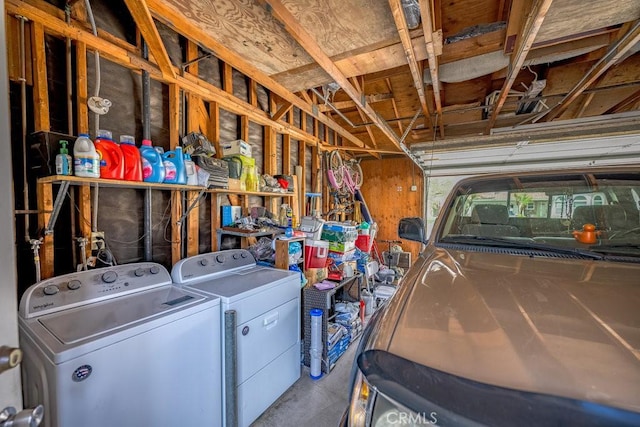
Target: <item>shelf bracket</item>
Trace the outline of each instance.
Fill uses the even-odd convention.
[[[202,188],[204,189],[201,189],[198,195],[189,206],[185,211],[177,222],[178,225],[181,225],[189,214],[192,209],[198,204],[203,195],[206,191],[206,188]]]
[[[63,181],[60,186],[58,190],[54,204],[52,213],[50,217],[47,225],[43,233],[46,235],[52,234],[58,216],[62,205],[66,196],[70,184],[69,181]]]

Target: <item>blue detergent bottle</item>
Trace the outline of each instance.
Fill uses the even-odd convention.
[[[165,168],[165,175],[164,182],[174,184],[187,184],[187,178],[182,147],[177,146],[174,150],[166,152],[162,155]]]
[[[162,156],[152,145],[152,141],[144,139],[141,146],[139,149],[142,163],[143,181],[147,182],[160,183],[164,182],[165,174],[165,169]]]

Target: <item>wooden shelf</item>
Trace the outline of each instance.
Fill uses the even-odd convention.
[[[203,190],[204,188],[200,186],[162,183],[157,183],[134,181],[119,180],[99,178],[90,178],[73,176],[55,175],[37,179],[39,183],[59,184],[64,182],[68,182],[72,185],[79,185],[96,184],[100,186],[111,187],[129,188],[163,190],[199,191]]]
[[[215,189],[208,189],[207,192],[219,194],[242,195],[250,196],[271,197],[292,197],[295,195],[292,193],[287,193],[265,192],[261,192],[247,191],[237,190]]]

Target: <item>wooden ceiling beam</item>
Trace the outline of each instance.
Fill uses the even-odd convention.
[[[205,31],[191,24],[189,19],[162,0],[146,0],[154,17],[182,35],[197,42],[203,47],[214,52],[216,57],[229,64],[264,87],[271,91],[301,110],[311,115],[333,130],[344,139],[358,146],[364,146],[363,142],[356,138],[349,132],[334,121],[322,114],[315,114],[312,105],[304,101],[286,88],[247,62],[238,55],[216,40]]]
[[[440,135],[441,139],[445,137],[443,120],[442,115],[442,102],[440,90],[440,85],[438,73],[439,66],[434,43],[434,35],[432,23],[433,17],[429,0],[419,0],[425,44],[427,52],[428,62],[431,78],[433,93],[436,109],[436,123],[439,124]]]
[[[533,6],[523,28],[516,40],[516,44],[513,52],[504,84],[494,105],[492,113],[485,131],[488,134],[490,130],[496,122],[497,118],[522,67],[540,29],[553,0],[537,0]]]
[[[615,105],[610,108],[602,114],[611,114],[618,113],[624,111],[628,107],[632,106],[636,103],[640,101],[640,90],[637,90],[629,96]]]
[[[393,99],[393,93],[381,93],[377,94],[366,95],[365,98],[366,102],[369,104]],[[332,102],[332,105],[336,108],[340,110],[356,108],[357,106],[355,102],[351,100],[343,101]],[[330,106],[322,104],[317,104],[320,112],[334,111]]]
[[[609,69],[614,65],[633,47],[640,42],[640,19],[632,23],[628,23],[623,26],[622,35],[619,40],[610,47],[607,52],[582,78],[559,103],[545,112],[544,117],[544,121],[551,121],[561,116],[578,97],[587,89],[591,86]]]
[[[317,43],[288,10],[280,0],[265,0],[270,7],[273,16],[283,24],[286,30],[305,50],[334,80],[345,92],[396,147],[400,148],[400,142],[398,137],[394,131],[388,125],[371,107],[363,101],[362,94],[358,92],[330,58],[325,54]]]
[[[132,16],[141,34],[148,46],[150,51],[164,76],[166,77],[175,78],[175,72],[167,51],[162,41],[147,4],[146,0],[124,0],[124,1]]]
[[[405,57],[410,70],[414,85],[418,95],[423,113],[427,118],[426,122],[429,127],[433,127],[433,122],[431,116],[431,109],[427,101],[426,92],[424,86],[422,71],[417,62],[409,31],[401,4],[401,0],[389,0],[389,4],[404,51]]]
[[[368,134],[372,144],[374,148],[377,148],[377,144],[376,139],[370,126],[368,124],[365,128]],[[364,87],[360,85],[360,83],[357,78],[351,78],[351,82],[358,91],[364,93]],[[365,121],[365,115],[358,107],[358,113],[360,117],[363,122]],[[371,153],[375,158],[380,158],[380,155],[376,153]]]

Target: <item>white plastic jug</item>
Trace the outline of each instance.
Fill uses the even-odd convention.
[[[100,177],[100,159],[95,147],[88,134],[81,133],[74,143],[74,174],[79,177],[98,178]]]

